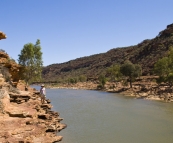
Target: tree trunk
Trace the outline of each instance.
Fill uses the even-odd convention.
[[[132,81],[130,77],[130,88],[132,88]]]

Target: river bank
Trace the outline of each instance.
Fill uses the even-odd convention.
[[[4,82],[1,86],[0,93],[0,105],[1,109],[0,116],[0,129],[1,127],[0,136],[0,142],[5,143],[40,143],[50,143],[57,142],[61,141],[63,137],[62,136],[58,136],[57,133],[66,127],[66,125],[61,123],[60,122],[64,119],[60,118],[59,113],[51,110],[52,107],[50,99],[46,99],[45,103],[42,104],[40,99],[39,92],[34,89],[30,87],[28,87],[28,91],[24,91],[24,85],[19,83],[19,84],[17,88],[12,87],[9,83]]]
[[[172,134],[173,124],[173,103],[166,103],[158,101],[144,100],[140,100],[129,97],[122,96],[118,94],[110,93],[101,91],[91,90],[62,89],[47,89],[47,93],[52,102],[51,102],[55,110],[59,111],[61,116],[64,118],[64,122],[69,126],[60,133],[63,137],[62,143],[165,143],[172,143],[173,138]]]
[[[106,83],[103,89],[98,89],[98,86],[99,82],[93,82],[90,81],[86,82],[80,82],[73,84],[57,84],[59,85],[53,84],[49,84],[48,83],[47,88],[51,88],[70,89],[74,89],[78,90],[82,89],[89,90],[101,90],[106,92],[117,93],[118,93],[124,96],[132,96],[132,97],[140,99],[157,100],[168,102],[173,102],[173,91],[170,87],[163,85],[158,86],[155,82],[151,82],[145,81],[141,82],[134,82],[132,87],[131,89],[129,85],[124,85],[120,82],[116,83],[112,82],[106,82]]]

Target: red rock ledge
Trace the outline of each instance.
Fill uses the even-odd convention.
[[[9,83],[5,83],[0,90],[0,129],[1,127],[0,134],[0,143],[52,143],[56,142],[61,141],[63,137],[61,136],[57,136],[57,133],[66,127],[66,125],[59,122],[63,119],[59,117],[59,113],[51,110],[52,106],[49,99],[47,99],[45,104],[41,104],[40,98],[39,96],[39,92],[35,90],[25,91],[17,90],[19,89],[12,87]]]

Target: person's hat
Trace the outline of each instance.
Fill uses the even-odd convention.
[[[44,84],[42,84],[41,87],[44,87]]]

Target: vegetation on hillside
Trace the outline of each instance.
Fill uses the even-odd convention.
[[[120,70],[121,74],[125,76],[129,82],[130,84],[131,89],[132,87],[132,82],[135,81],[136,78],[140,76],[141,76],[142,70],[140,65],[134,64],[129,61],[126,61],[122,66],[121,64]]]
[[[97,79],[101,75],[105,75],[106,78],[112,78],[117,75],[111,75],[111,77],[108,76],[111,74],[107,74],[107,70],[111,67],[115,65],[119,65],[120,66],[126,62],[124,61],[129,61],[133,64],[136,65],[140,65],[142,71],[141,75],[145,76],[148,75],[154,75],[156,74],[153,69],[156,62],[160,59],[168,55],[169,47],[173,45],[173,24],[169,24],[166,29],[162,31],[154,38],[149,40],[149,39],[145,40],[140,43],[139,44],[127,47],[117,48],[112,49],[107,52],[80,58],[63,63],[50,65],[43,68],[42,77],[43,75],[43,81],[50,82],[66,82],[71,78],[76,79],[74,78],[79,79],[79,77],[83,75],[84,76],[89,80],[93,80]]]
[[[170,47],[170,51],[167,57],[163,57],[163,58],[158,60],[154,66],[154,73],[160,77],[158,78],[157,81],[158,84],[163,83],[165,83],[171,87],[173,86],[173,47]]]

